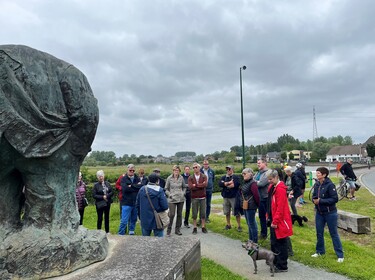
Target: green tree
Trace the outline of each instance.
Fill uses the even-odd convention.
[[[294,159],[294,155],[291,151],[289,154],[289,159],[292,160]]]
[[[369,144],[367,144],[366,148],[368,156],[372,158],[374,158],[375,156],[375,144],[371,143]]]
[[[280,154],[280,157],[284,162],[287,158],[287,154],[285,151]]]

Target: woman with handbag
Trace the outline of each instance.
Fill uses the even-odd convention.
[[[86,185],[83,181],[82,178],[82,174],[83,173],[79,172],[78,179],[78,181],[76,185],[76,200],[78,209],[80,216],[80,221],[79,225],[82,225],[84,213],[84,210],[87,205],[87,200],[85,196],[86,190]]]
[[[151,173],[148,178],[149,181],[147,185],[141,187],[137,195],[135,205],[140,220],[142,231],[142,236],[150,236],[152,231],[156,237],[163,237],[164,233],[164,225],[158,225],[156,220],[158,213],[162,213],[168,209],[168,203],[163,189],[159,185],[159,176],[155,173]]]
[[[106,233],[109,233],[109,222],[110,208],[112,201],[113,190],[109,182],[104,180],[105,176],[103,170],[99,170],[96,174],[97,176],[98,182],[94,184],[93,191],[93,197],[95,200],[96,209],[97,213],[97,229],[101,229],[102,225],[103,215],[104,213],[104,219],[105,229]]]
[[[241,196],[241,203],[248,227],[249,236],[249,240],[253,241],[254,243],[258,243],[258,231],[257,224],[255,216],[260,202],[260,198],[257,184],[253,178],[254,174],[253,170],[250,168],[245,168],[242,172],[242,177],[243,175],[244,182],[240,188]]]
[[[167,178],[165,188],[165,193],[168,199],[170,224],[167,229],[167,236],[170,236],[175,215],[177,215],[175,229],[175,235],[182,235],[180,229],[182,225],[182,212],[185,199],[185,195],[187,186],[186,185],[184,179],[182,175],[180,175],[181,170],[178,165],[173,165],[173,173]]]

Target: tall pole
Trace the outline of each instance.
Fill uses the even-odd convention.
[[[244,133],[244,128],[243,111],[243,103],[242,86],[242,70],[246,70],[246,66],[242,66],[241,68],[240,66],[240,93],[241,111],[241,119],[242,137],[242,155],[243,169],[245,169],[246,162],[245,157],[245,150]]]

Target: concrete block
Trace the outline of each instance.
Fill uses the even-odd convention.
[[[371,231],[370,217],[344,211],[340,210],[338,210],[338,227],[348,231],[350,232],[359,233],[370,233]]]

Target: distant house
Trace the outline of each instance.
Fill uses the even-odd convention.
[[[294,160],[297,161],[304,160],[312,158],[311,157],[312,152],[310,151],[298,150],[287,151],[287,158],[289,161],[289,155],[291,152],[294,156]]]
[[[266,154],[266,158],[268,162],[279,162],[280,158],[280,153],[278,152],[269,152]]]
[[[327,154],[326,159],[327,162],[332,162],[336,160],[343,162],[347,160],[348,158],[352,158],[354,162],[360,162],[366,160],[367,156],[367,154],[365,146],[361,144],[357,144],[357,145],[336,146],[330,149]]]
[[[372,136],[363,144],[364,148],[366,148],[368,144],[374,144],[375,146],[375,135],[373,136]]]

